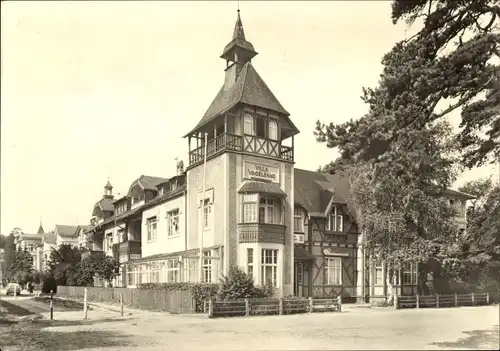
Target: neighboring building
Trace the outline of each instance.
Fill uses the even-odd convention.
[[[52,230],[51,232],[45,233],[43,234],[42,239],[42,271],[46,268],[50,258],[50,254],[52,250],[57,248],[56,241],[56,235]]]
[[[106,184],[103,198],[94,205],[90,227],[78,230],[77,243],[113,256],[121,263],[121,274],[113,284],[132,287],[142,283],[175,282],[199,282],[201,273],[203,282],[214,282],[233,265],[241,266],[260,285],[271,283],[279,296],[291,295],[323,297],[340,295],[361,299],[388,294],[384,265],[368,264],[356,222],[357,214],[349,200],[349,183],[344,177],[294,168],[294,136],[299,133],[290,116],[257,72],[250,60],[258,54],[246,39],[239,13],[232,38],[220,57],[226,60],[225,80],[222,87],[198,124],[187,134],[189,149],[189,162],[186,171],[180,163],[176,176],[169,178],[142,176],[133,182],[125,196],[114,200],[110,182]],[[395,284],[398,293],[412,293],[416,284],[416,270],[414,265],[399,274]],[[465,224],[465,205],[469,195],[450,190],[448,196],[461,206],[459,221]],[[204,133],[209,141],[204,146]],[[206,147],[206,168],[203,162]],[[190,147],[194,139],[197,146]]]
[[[6,268],[5,254],[5,250],[2,248],[0,248],[0,286],[3,286],[3,281],[4,275],[6,271],[7,266]]]
[[[75,246],[78,246],[79,242],[78,233],[78,226],[72,225],[65,225],[55,224],[54,234],[56,238],[56,246],[58,247],[63,244]]]
[[[42,262],[41,258],[43,230],[41,223],[40,224],[37,234],[31,234],[25,233],[19,228],[14,228],[13,233],[15,239],[16,249],[20,249],[28,251],[32,255],[33,259],[33,266],[35,269],[40,271],[42,268]]]

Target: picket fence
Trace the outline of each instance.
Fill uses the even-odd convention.
[[[432,308],[455,307],[464,306],[487,305],[492,302],[489,293],[471,293],[469,294],[460,294],[442,295],[438,294],[434,295],[424,295],[402,296],[395,296],[394,305],[394,309],[423,308]]]
[[[266,315],[283,315],[303,313],[324,312],[341,312],[342,306],[342,298],[340,296],[334,299],[295,298],[289,299],[285,298],[273,299],[249,299],[227,300],[222,301],[210,300],[205,301],[204,310],[209,318],[243,316]]]

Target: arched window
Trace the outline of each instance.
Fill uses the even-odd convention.
[[[253,135],[254,135],[254,121],[252,116],[247,114],[245,114],[244,117],[244,134]]]
[[[269,121],[269,139],[273,140],[277,140],[278,138],[278,130],[277,123],[274,121]]]

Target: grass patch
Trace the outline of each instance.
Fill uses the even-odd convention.
[[[55,297],[53,299],[53,303],[55,307],[62,307],[68,310],[83,310],[83,302],[73,300],[63,299]],[[33,298],[35,301],[42,302],[46,304],[50,304],[50,296],[41,296]],[[91,306],[87,305],[88,310],[92,310]]]
[[[69,351],[90,348],[102,348],[109,347],[115,349],[119,349],[122,347],[133,345],[132,341],[128,335],[110,331],[96,330],[58,331],[47,331],[42,329],[48,327],[59,327],[80,326],[117,321],[112,319],[107,320],[87,321],[56,321],[40,320],[14,321],[10,320],[6,323],[0,324],[0,348],[14,351],[33,350]]]

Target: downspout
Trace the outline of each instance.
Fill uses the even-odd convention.
[[[187,230],[187,186],[186,184],[186,189],[183,191],[185,207],[184,215],[185,223],[184,230],[185,246],[185,250],[187,250],[187,239],[188,235]]]

